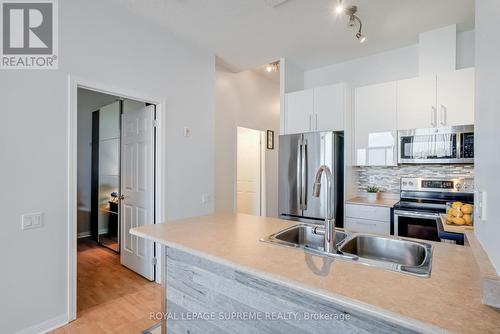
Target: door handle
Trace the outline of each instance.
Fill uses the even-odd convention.
[[[307,142],[304,142],[302,146],[302,169],[301,167],[302,173],[302,192],[302,200],[301,198],[302,205],[304,210],[307,210]]]
[[[446,125],[447,121],[447,108],[443,105],[441,105],[441,125]]]
[[[125,198],[125,196],[123,195],[121,195],[119,196],[118,197],[119,200],[124,200]]]
[[[301,210],[303,209],[302,204],[302,152],[302,143],[300,138],[297,147],[297,184],[296,188],[297,192],[297,207]]]
[[[431,124],[433,127],[437,126],[437,110],[435,106],[431,106]]]

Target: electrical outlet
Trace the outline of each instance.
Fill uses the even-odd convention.
[[[191,128],[187,127],[184,127],[183,131],[184,135],[184,137],[190,137],[191,133]]]
[[[40,228],[43,226],[42,213],[33,213],[29,214],[26,214],[22,215],[22,230],[24,230]]]
[[[203,205],[207,205],[211,200],[211,195],[206,193],[204,194],[202,194],[201,199],[201,204]]]
[[[486,221],[487,219],[487,193],[483,191],[477,190],[476,193],[475,204],[476,216],[478,220],[482,221]]]

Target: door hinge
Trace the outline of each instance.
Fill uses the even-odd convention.
[[[158,258],[154,257],[152,259],[152,264],[155,265],[157,264],[157,259]]]
[[[158,126],[158,121],[157,120],[153,120],[153,127],[157,128],[156,127]]]

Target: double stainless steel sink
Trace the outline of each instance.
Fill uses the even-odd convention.
[[[288,247],[297,248],[321,256],[338,258],[342,260],[353,261],[362,264],[375,266],[394,271],[421,277],[429,277],[431,272],[432,254],[432,246],[427,243],[405,239],[364,234],[349,234],[339,230],[335,230],[335,241],[338,251],[330,253],[324,252],[324,229],[320,226],[304,224],[298,224],[261,239],[261,241]]]

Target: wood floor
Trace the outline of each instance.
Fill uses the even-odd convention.
[[[80,333],[84,334],[105,333],[139,333],[155,324],[155,320],[150,320],[150,312],[160,312],[161,294],[161,286],[145,279],[120,264],[119,255],[97,244],[88,238],[78,240],[77,298],[77,319],[69,324],[52,332],[57,334],[66,333]]]

